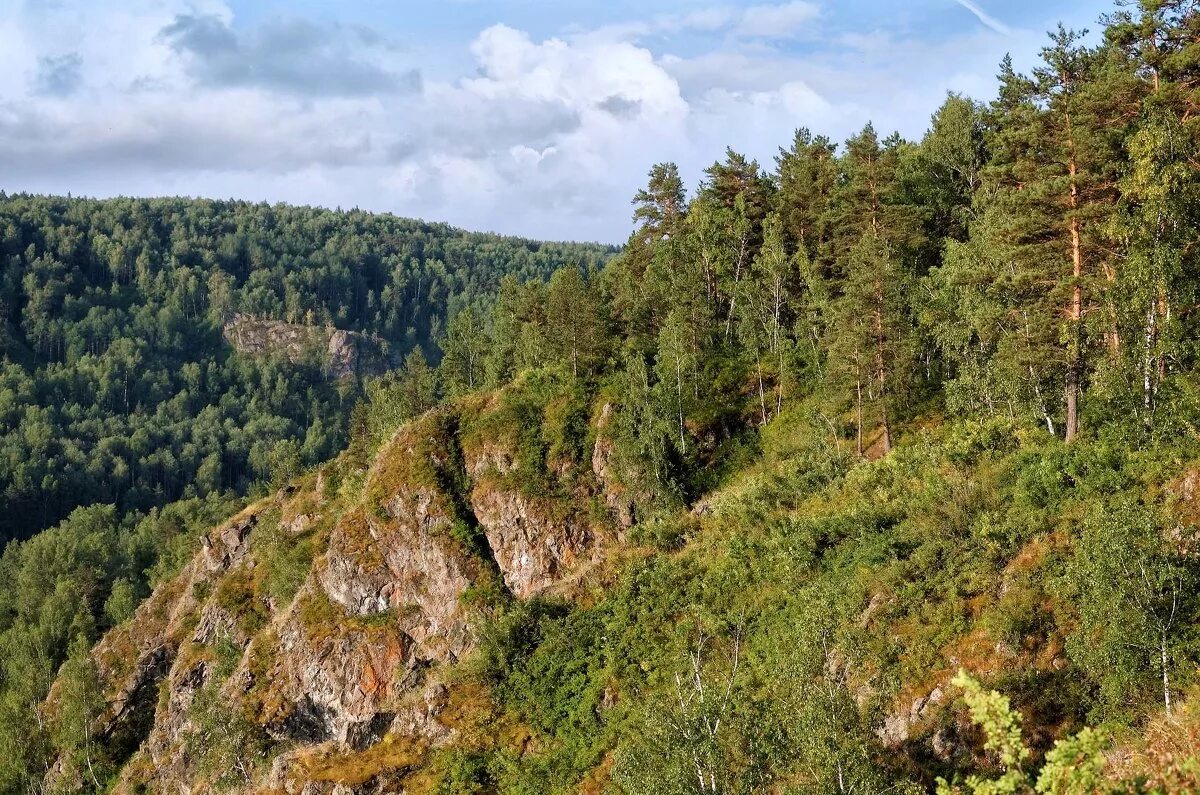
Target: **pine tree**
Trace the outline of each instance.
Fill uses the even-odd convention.
[[[676,233],[686,211],[685,191],[675,163],[658,163],[650,170],[647,187],[639,190],[633,200],[635,207],[633,217],[638,226],[633,239],[643,244],[651,244]]]
[[[897,378],[907,374],[912,338],[906,302],[914,255],[922,240],[920,209],[909,201],[900,178],[900,155],[903,143],[896,135],[881,143],[871,125],[849,140],[841,164],[840,183],[826,214],[833,242],[830,272],[816,274],[831,291],[827,344],[826,386],[842,399],[849,397],[854,406],[857,449],[864,453],[864,434],[868,410],[875,414],[881,427],[883,451],[891,450],[892,428],[898,395]]]
[[[901,400],[906,391],[913,346],[913,332],[906,302],[912,281],[886,241],[877,235],[867,233],[857,242],[845,260],[846,275],[841,296],[833,303],[830,329],[828,381],[834,389],[844,395],[848,390],[853,396],[857,449],[860,455],[865,452],[864,433],[869,411],[880,426],[882,451],[886,453],[891,450],[893,426]]]
[[[867,125],[860,133],[847,141],[845,153],[840,161],[839,185],[830,203],[827,218],[833,243],[832,273],[824,274],[836,280],[840,278],[847,254],[866,234],[875,236],[890,245],[895,255],[907,260],[921,243],[921,210],[905,197],[900,171],[902,140],[893,135],[881,143],[872,125]]]
[[[962,329],[947,328],[941,342],[958,350],[950,356],[960,397],[969,380],[976,393],[975,402],[990,406],[1006,402],[1014,415],[1031,407],[1053,433],[1057,427],[1049,394],[1060,389],[1063,396],[1062,426],[1067,440],[1075,439],[1080,427],[1080,397],[1084,389],[1090,348],[1103,338],[1112,352],[1120,345],[1113,304],[1097,314],[1097,294],[1113,295],[1099,286],[1114,281],[1116,250],[1105,232],[1116,200],[1114,165],[1122,128],[1113,121],[1125,99],[1110,51],[1089,49],[1079,44],[1080,35],[1059,28],[1043,53],[1043,64],[1029,77],[1017,74],[1007,58],[1001,67],[999,96],[987,113],[990,161],[982,173],[969,242],[965,248],[948,247],[944,265],[935,276],[942,300],[956,295],[971,310]],[[1091,335],[1086,321],[1096,314],[1100,331]],[[943,315],[944,322],[959,323],[952,315]]]
[[[1182,307],[1194,304],[1199,286],[1194,276],[1197,252],[1192,231],[1200,220],[1200,180],[1194,155],[1200,142],[1200,10],[1191,0],[1148,0],[1138,3],[1135,11],[1121,10],[1111,16],[1105,38],[1121,51],[1145,83],[1139,117],[1125,144],[1129,162],[1120,185],[1122,197],[1119,214],[1112,228],[1128,248],[1128,259],[1114,289],[1125,309],[1124,325],[1131,340],[1127,362],[1129,392],[1140,391],[1140,407],[1145,427],[1153,429],[1159,394],[1171,368],[1184,366],[1186,330]]]
[[[609,304],[612,317],[622,327],[624,348],[642,356],[652,355],[657,330],[680,286],[680,263],[675,256],[681,247],[681,239],[686,233],[688,206],[682,181],[675,163],[660,163],[651,168],[647,187],[639,190],[633,199],[635,228],[623,252],[601,273],[602,287]]]
[[[838,168],[835,144],[823,136],[813,136],[809,130],[802,128],[796,132],[790,149],[781,149],[776,159],[776,171],[779,187],[775,197],[775,205],[783,222],[787,245],[790,250],[802,250],[810,262],[828,254],[829,239],[827,210],[838,181]]]
[[[1074,439],[1079,430],[1079,399],[1082,392],[1086,351],[1089,342],[1085,333],[1085,291],[1089,281],[1095,283],[1101,271],[1109,284],[1115,280],[1113,259],[1105,255],[1103,232],[1116,198],[1113,166],[1121,132],[1113,127],[1112,82],[1101,80],[1109,51],[1089,49],[1079,44],[1082,35],[1059,27],[1042,53],[1043,65],[1034,70],[1035,96],[1043,110],[1035,117],[1039,123],[1039,158],[1046,169],[1044,186],[1055,206],[1050,221],[1065,245],[1071,259],[1063,336],[1066,357],[1064,377],[1065,418],[1064,429],[1067,441]],[[1120,340],[1115,314],[1110,305],[1103,331],[1109,353],[1115,356],[1119,352]]]
[[[518,360],[520,336],[522,323],[521,302],[522,287],[515,277],[509,274],[501,280],[491,318],[491,344],[484,365],[486,386],[493,388],[502,385],[515,376]]]

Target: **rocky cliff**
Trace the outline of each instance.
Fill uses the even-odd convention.
[[[340,329],[259,319],[238,313],[223,326],[223,337],[237,351],[253,355],[276,354],[296,362],[315,356],[332,378],[338,379],[353,375],[376,375],[386,371],[388,364],[381,340],[364,334]]]
[[[192,561],[141,605],[132,619],[107,634],[93,651],[108,702],[93,734],[125,763],[115,791],[200,793],[217,789],[287,793],[419,792],[419,782],[407,781],[429,751],[453,743],[461,730],[462,702],[480,696],[455,677],[456,666],[478,646],[479,618],[492,604],[561,591],[621,533],[620,512],[591,508],[614,503],[606,441],[598,440],[567,454],[521,443],[537,427],[514,421],[507,396],[499,394],[435,410],[402,428],[373,456],[351,453],[250,507],[205,535]],[[531,470],[553,480],[553,488],[521,486]],[[49,772],[50,781],[73,775],[60,763]]]

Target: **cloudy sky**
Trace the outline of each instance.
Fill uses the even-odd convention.
[[[879,129],[917,137],[948,90],[989,99],[997,63],[1009,51],[1020,67],[1031,64],[1050,26],[1094,27],[1109,0],[793,0],[723,3],[719,0],[391,0],[257,0],[0,0],[0,190],[97,195],[195,195],[365,208],[538,238],[622,241],[630,229],[629,200],[654,161],[677,161],[691,185],[728,144],[767,163],[800,125],[842,140],[871,119]]]

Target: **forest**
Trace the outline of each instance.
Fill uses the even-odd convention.
[[[12,196],[0,200],[4,341],[3,533],[12,538],[0,560],[0,791],[39,792],[54,761],[81,770],[74,791],[106,791],[132,751],[90,739],[98,687],[87,650],[184,564],[202,530],[237,509],[254,482],[278,488],[297,474],[359,487],[372,457],[409,422],[451,411],[450,435],[478,433],[477,404],[500,405],[491,421],[517,448],[513,487],[597,509],[591,471],[563,464],[590,458],[601,413],[620,481],[628,533],[584,599],[476,591],[481,648],[455,674],[486,694],[474,728],[418,765],[438,793],[997,793],[1190,792],[1200,786],[1200,567],[1196,560],[1200,463],[1200,5],[1190,0],[1138,0],[1105,16],[1099,36],[1056,29],[1030,73],[1002,62],[994,101],[949,95],[919,141],[865,128],[843,143],[801,128],[766,166],[729,148],[691,192],[673,163],[654,164],[632,203],[634,230],[624,248],[526,243],[363,214],[187,201],[89,201]],[[355,384],[330,384],[315,365],[246,360],[221,348],[219,326],[233,312],[362,331],[385,339],[398,366]],[[294,595],[315,553],[271,547],[271,562],[240,604],[261,628],[267,596]],[[261,743],[264,770],[277,743],[249,718],[232,740],[195,753],[218,772]],[[53,721],[41,719],[55,677],[62,688]],[[246,786],[247,781],[209,776],[214,791]],[[936,696],[922,685],[963,668]],[[453,532],[468,547],[479,539],[467,522]]]
[[[183,498],[245,492],[256,482],[268,482],[293,460],[306,466],[325,460],[345,445],[348,412],[362,390],[359,383],[331,383],[316,360],[296,366],[272,358],[232,356],[221,337],[222,326],[236,314],[360,332],[378,337],[397,361],[414,348],[433,353],[449,311],[487,303],[505,273],[525,279],[541,278],[567,263],[591,268],[610,255],[604,246],[545,243],[478,234],[383,215],[202,200],[88,200],[0,194],[0,351],[4,352],[0,384],[0,541],[27,536],[64,518],[76,506],[112,502],[123,512],[144,510]]]

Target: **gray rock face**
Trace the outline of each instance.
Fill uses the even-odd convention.
[[[259,319],[238,313],[223,326],[223,337],[237,351],[252,355],[282,355],[295,364],[309,357],[318,357],[332,378],[338,379],[354,375],[376,375],[385,371],[388,366],[380,340],[360,333],[340,329]]]
[[[933,708],[942,704],[946,699],[946,694],[942,687],[936,685],[928,694],[915,698],[907,708],[891,714],[885,717],[881,727],[875,733],[885,745],[892,748],[898,747],[908,740],[912,731],[920,722],[931,714]]]
[[[542,591],[559,580],[565,570],[573,566],[577,559],[589,551],[592,540],[591,531],[575,517],[549,518],[547,508],[521,495],[510,492],[478,487],[471,492],[471,506],[485,532],[487,540],[507,586],[516,597],[525,598]]]
[[[278,645],[269,651],[276,664],[271,673],[270,687],[274,697],[289,705],[271,723],[272,732],[287,739],[309,743],[333,740],[346,747],[363,746],[370,736],[381,733],[378,716],[387,711],[387,705],[409,689],[421,678],[426,662],[417,655],[414,640],[390,624],[365,633],[346,626],[306,626],[301,610],[294,610],[285,618],[279,632]],[[312,592],[319,586],[311,582],[302,589],[298,602],[320,597]]]
[[[385,508],[390,520],[384,521],[365,514],[352,514],[335,528],[323,566],[316,575],[327,596],[351,615],[363,617],[393,611],[397,625],[417,643],[426,657],[439,660],[456,659],[471,645],[467,626],[458,601],[477,575],[478,563],[466,557],[448,536],[450,521],[429,492],[418,489],[394,495]]]
[[[200,792],[209,785],[195,758],[195,701],[204,688],[217,687],[218,703],[253,722],[278,745],[272,769],[256,771],[253,790],[318,795],[365,795],[400,791],[406,763],[454,739],[455,693],[449,668],[476,648],[472,609],[464,599],[474,584],[500,579],[520,599],[565,584],[580,565],[595,559],[612,526],[594,523],[586,509],[597,496],[614,506],[604,485],[613,474],[610,450],[597,445],[589,474],[584,461],[554,461],[551,474],[564,483],[579,483],[577,497],[531,495],[510,481],[519,467],[510,443],[486,438],[470,453],[460,449],[459,414],[440,408],[400,429],[367,469],[354,469],[347,488],[344,471],[330,484],[323,475],[288,488],[246,510],[206,535],[195,556],[175,579],[158,587],[130,622],[107,634],[94,652],[113,707],[99,728],[111,733],[140,715],[147,726],[136,730],[132,746],[137,748],[114,791]],[[293,597],[283,598],[267,585],[276,561],[266,556],[282,542],[312,545],[312,561]],[[371,770],[351,783],[314,772],[314,766],[351,757]]]

